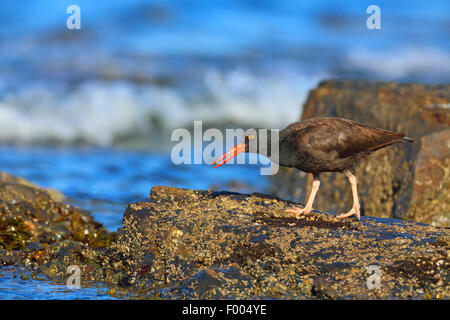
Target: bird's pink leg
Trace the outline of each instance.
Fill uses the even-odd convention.
[[[289,209],[288,208],[285,212],[289,213],[293,213],[295,214],[297,218],[299,218],[301,214],[307,214],[311,212],[312,211],[312,207],[315,197],[320,186],[320,180],[319,175],[314,175],[314,177],[312,185],[312,189],[309,197],[307,203],[304,208],[293,207]]]
[[[344,173],[347,177],[351,185],[353,198],[353,206],[351,210],[346,213],[338,215],[337,218],[345,218],[353,215],[357,215],[356,216],[359,222],[360,218],[360,205],[358,197],[357,188],[357,181],[355,176],[348,170],[344,171]]]

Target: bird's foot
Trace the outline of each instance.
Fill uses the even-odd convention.
[[[293,207],[292,208],[286,209],[285,212],[290,213],[296,214],[295,215],[298,220],[302,214],[309,214],[312,210],[312,208],[304,207],[306,208]]]
[[[341,214],[336,217],[340,219],[342,218],[346,218],[349,217],[353,215],[355,215],[358,221],[360,221],[360,207],[358,206],[353,206],[353,208],[349,211],[346,213]]]

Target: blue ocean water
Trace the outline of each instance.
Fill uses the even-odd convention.
[[[260,175],[258,166],[224,166],[216,170],[207,165],[174,165],[170,159],[170,133],[176,128],[191,128],[194,120],[203,120],[205,127],[230,128],[264,127],[281,128],[299,118],[309,90],[326,78],[345,78],[392,81],[446,82],[450,81],[450,1],[376,1],[381,11],[381,31],[366,28],[367,8],[374,1],[222,0],[206,1],[200,0],[146,1],[142,0],[76,1],[81,11],[81,30],[66,29],[67,7],[75,3],[71,0],[22,1],[0,2],[0,170],[21,176],[40,185],[61,190],[71,203],[87,209],[111,230],[119,228],[125,205],[147,197],[152,186],[161,185],[205,189],[212,188],[246,192],[268,192],[267,178]],[[10,276],[0,273],[0,298],[63,298],[50,282],[40,281],[41,293],[25,282],[18,288]],[[83,289],[65,298],[104,298],[93,290]]]

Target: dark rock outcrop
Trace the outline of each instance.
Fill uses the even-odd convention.
[[[104,281],[114,287],[114,291],[139,292],[149,298],[221,299],[226,298],[335,299],[420,298],[449,298],[449,229],[396,220],[363,217],[361,223],[351,219],[339,220],[332,214],[315,211],[297,220],[283,211],[292,203],[267,195],[178,189],[170,187],[154,187],[148,200],[128,205],[123,218],[123,225],[113,237],[111,245],[101,249],[93,248],[88,244],[72,240],[55,242],[43,248],[30,246],[22,250],[0,250],[0,264],[24,264],[30,268],[42,271],[50,277],[65,279],[68,265],[79,265],[83,281]],[[380,275],[379,289],[374,278],[373,267]]]
[[[355,173],[358,178],[362,215],[409,220],[440,226],[450,225],[450,95],[450,85],[431,85],[352,81],[327,81],[320,84],[317,89],[311,91],[303,109],[302,119],[317,117],[339,117],[351,119],[367,124],[386,129],[405,133],[416,140],[413,144],[399,144],[378,151],[362,161],[355,169]],[[346,212],[352,205],[351,191],[348,183],[343,175],[334,173],[322,173],[321,178],[321,186],[314,206],[320,210],[331,210]],[[312,178],[294,169],[280,169],[280,173],[272,178],[272,192],[280,197],[301,202],[309,192]]]

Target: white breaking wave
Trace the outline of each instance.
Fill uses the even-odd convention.
[[[255,76],[242,69],[238,69],[224,74],[217,71],[210,71],[206,73],[205,80],[207,91],[212,97],[212,101],[205,101],[198,104],[196,115],[200,116],[200,120],[215,121],[219,119],[230,120],[237,123],[274,128],[279,128],[299,119],[302,112],[302,107],[309,91],[315,87],[322,80],[327,77],[325,75],[305,76],[293,73],[287,73],[262,77]]]
[[[0,142],[31,144],[37,142],[46,142],[73,143],[79,141],[96,145],[106,146],[114,144],[119,136],[141,136],[154,130],[170,130],[175,128],[192,126],[194,120],[261,126],[272,128],[279,128],[299,119],[302,105],[309,90],[317,85],[323,76],[309,77],[293,73],[293,72],[267,76],[257,76],[243,69],[224,72],[213,70],[205,73],[203,81],[204,90],[195,97],[182,95],[183,90],[149,85],[137,85],[129,82],[119,81],[114,82],[88,81],[72,89],[53,85],[24,85],[18,90],[4,94],[0,101]]]
[[[435,73],[450,74],[450,53],[441,49],[430,47],[403,47],[385,51],[372,50],[359,48],[351,50],[347,55],[346,61],[352,67],[368,71],[385,77],[394,78],[398,78],[405,77],[412,74],[426,74]]]

